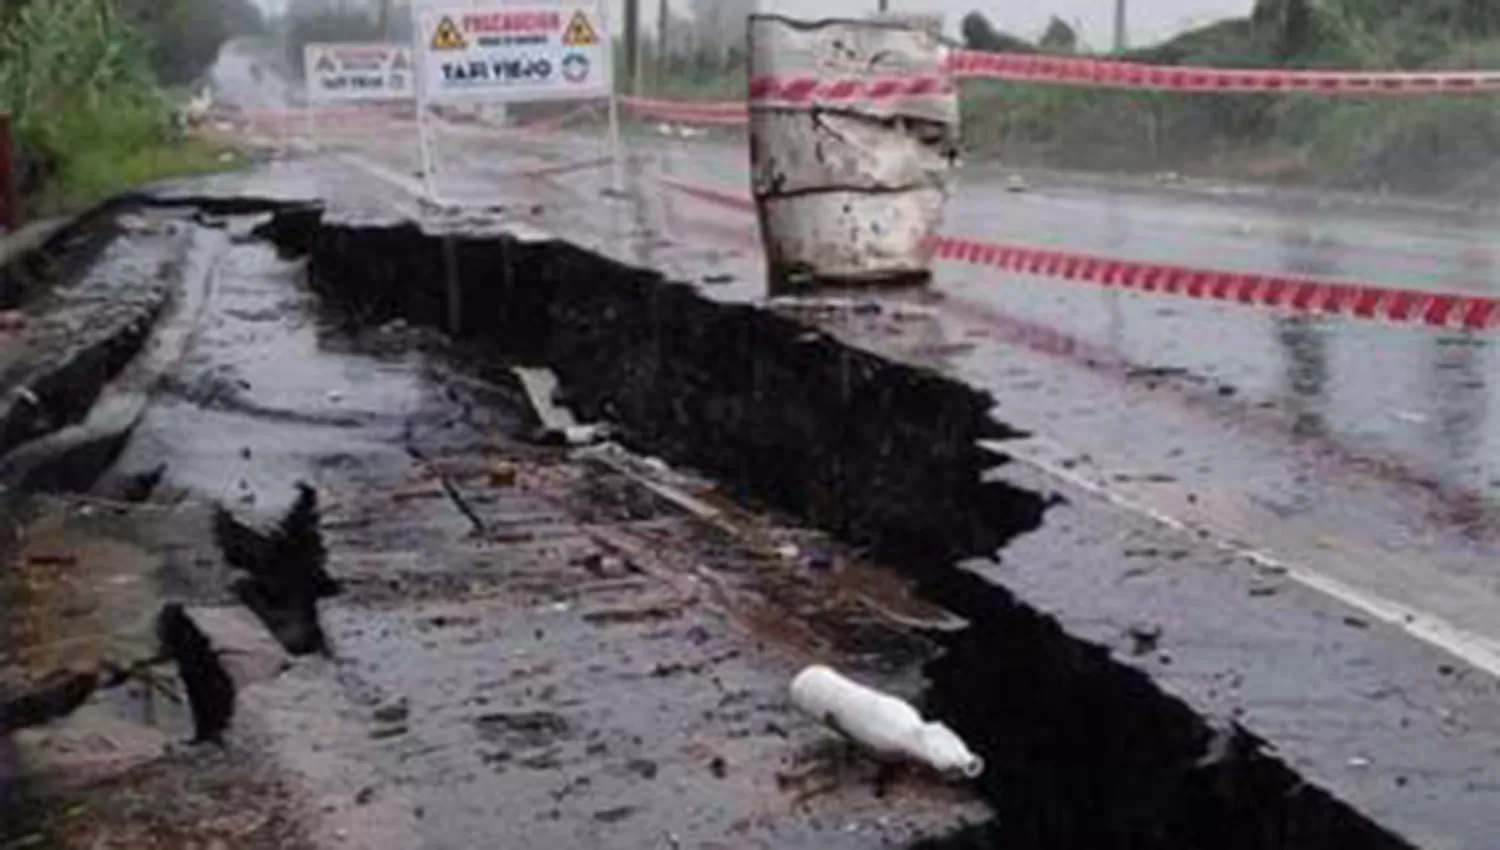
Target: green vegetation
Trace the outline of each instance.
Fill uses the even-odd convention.
[[[1301,96],[1165,94],[972,81],[963,86],[966,147],[973,158],[997,157],[1019,166],[1199,174],[1305,186],[1492,197],[1500,190],[1500,96],[1340,99]],[[1144,63],[1238,68],[1407,69],[1500,69],[1500,3],[1495,0],[1259,0],[1247,18],[1224,20],[1119,57]],[[716,100],[739,99],[746,93],[742,57],[682,53],[671,58],[665,77],[657,79],[648,55],[646,78],[653,93],[662,97]],[[1054,17],[1036,43],[1002,31],[977,12],[963,18],[959,30],[968,48],[990,51],[1073,54],[1088,51],[1088,38]]]
[[[289,4],[287,15],[280,23],[284,30],[284,41],[288,66],[301,76],[305,44],[309,43],[390,41],[404,43],[411,40],[411,5],[404,0],[376,3],[351,3],[338,0],[299,0]]]
[[[176,121],[176,104],[159,82],[164,77],[184,81],[194,78],[213,57],[197,39],[202,26],[192,16],[205,5],[191,0],[120,2],[113,0],[7,0],[0,8],[0,109],[12,114],[22,157],[22,188],[34,209],[42,213],[88,204],[108,195],[158,179],[220,167],[220,152],[184,138]],[[142,24],[132,16],[136,5],[160,17]]]
[[[966,137],[976,155],[997,154],[1016,164],[1066,168],[1178,171],[1308,185],[1425,193],[1490,194],[1500,180],[1500,109],[1491,97],[1335,100],[1293,96],[1233,96],[1140,93],[980,83],[965,86]],[[1482,0],[1259,0],[1250,18],[1222,21],[1122,58],[1160,64],[1261,68],[1446,69],[1500,67],[1500,4]],[[1000,33],[976,13],[962,27],[972,48],[1014,50],[1019,39]]]

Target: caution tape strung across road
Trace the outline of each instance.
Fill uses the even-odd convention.
[[[1020,274],[1093,284],[1101,287],[1275,309],[1304,314],[1338,316],[1403,324],[1482,331],[1500,328],[1500,300],[1492,297],[1398,289],[1371,284],[1281,275],[1190,268],[1176,265],[1130,261],[1067,251],[1006,244],[982,240],[941,236],[934,239],[933,250],[937,259],[1006,270]],[[708,203],[743,212],[754,212],[753,200],[731,192],[664,178],[660,181],[669,188]]]
[[[748,99],[751,104],[771,106],[807,106],[813,104],[844,104],[862,102],[882,103],[915,100],[949,98],[957,91],[953,78],[946,76],[911,76],[907,77],[846,78],[802,78],[784,79],[761,77],[750,80]]]
[[[1011,245],[964,238],[938,237],[934,245],[937,258],[1015,272],[1135,291],[1288,310],[1305,314],[1318,314],[1472,330],[1500,328],[1500,300],[1490,297],[1387,288],[1375,285],[1269,274],[1230,272],[1108,258],[1073,252]]]
[[[1334,96],[1468,94],[1500,91],[1500,71],[1399,71],[1387,72],[1266,69],[1229,69],[1180,66],[1160,66],[1088,58],[957,50],[950,57],[950,70],[957,79],[987,79],[1084,87],[1208,93],[1291,93]]]
[[[1322,96],[1404,96],[1476,94],[1500,92],[1500,71],[1377,71],[1265,69],[1230,69],[1187,66],[1165,66],[1081,57],[954,50],[949,59],[950,76],[827,79],[809,78],[758,78],[750,82],[748,100],[751,105],[780,106],[834,105],[862,101],[889,102],[951,96],[958,81],[982,79],[1079,87],[1195,93],[1283,93]],[[635,113],[670,121],[724,125],[746,124],[749,113],[746,104],[738,101],[694,101],[623,97],[624,106]]]

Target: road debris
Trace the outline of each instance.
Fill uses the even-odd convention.
[[[240,522],[222,505],[215,508],[212,532],[229,566],[246,574],[232,585],[238,598],[256,614],[288,651],[299,656],[328,652],[327,641],[318,618],[317,602],[340,593],[340,586],[325,570],[327,553],[322,542],[316,489],[299,482],[297,499],[281,522],[271,532],[261,532]]]
[[[529,406],[539,425],[535,440],[542,445],[576,447],[589,446],[604,442],[609,436],[608,426],[603,424],[581,424],[570,410],[557,402],[560,384],[555,373],[546,368],[514,367],[511,371],[516,376],[527,399]]]
[[[942,723],[926,722],[910,704],[857,683],[823,665],[814,665],[801,672],[790,685],[791,702],[800,710],[826,724],[883,761],[907,760],[928,766],[946,776],[975,779],[983,772],[984,764],[951,729]]]
[[[161,659],[174,662],[185,688],[194,723],[194,737],[191,742],[221,744],[235,714],[237,691],[233,680],[223,666],[212,643],[180,605],[174,603],[164,607],[157,616],[156,629]]]

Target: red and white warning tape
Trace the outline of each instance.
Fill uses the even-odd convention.
[[[950,55],[950,71],[959,79],[988,79],[1073,86],[1184,92],[1263,93],[1301,93],[1317,95],[1397,95],[1460,94],[1500,91],[1500,71],[1408,71],[1388,72],[1294,70],[1242,70],[1179,66],[1159,66],[1097,59],[957,50]]]
[[[1376,285],[1291,276],[1211,270],[1108,258],[1075,252],[1012,245],[965,238],[936,237],[932,248],[937,259],[996,268],[1033,276],[1055,278],[1112,288],[1316,314],[1480,331],[1500,328],[1500,298],[1396,289]],[[729,192],[663,178],[664,185],[689,196],[730,209],[747,212],[756,208],[752,199]]]
[[[1500,71],[1394,71],[1388,72],[1264,69],[1229,69],[1186,66],[1162,66],[1090,58],[955,50],[949,55],[948,75],[905,77],[828,79],[759,77],[750,82],[748,104],[791,107],[944,98],[953,94],[958,81],[976,79],[1100,88],[1201,93],[1292,93],[1334,96],[1409,96],[1500,92]],[[673,122],[734,125],[748,122],[748,105],[738,101],[696,101],[624,97],[622,103],[634,113]]]
[[[868,102],[882,103],[950,98],[957,90],[953,78],[947,75],[826,79],[808,78],[781,79],[769,77],[754,78],[750,81],[748,100],[753,105],[798,107],[803,106]]]
[[[1008,245],[972,239],[937,237],[934,247],[937,258],[1002,269],[1029,275],[1056,278],[1114,288],[1288,310],[1300,313],[1332,315],[1441,327],[1487,330],[1500,327],[1500,298],[1385,288],[1380,286],[1303,277],[1197,269],[1171,265],[1121,260],[1065,251]]]

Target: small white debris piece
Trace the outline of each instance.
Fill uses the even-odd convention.
[[[559,436],[559,443],[572,447],[591,446],[607,440],[609,436],[608,426],[603,424],[590,424],[586,425],[576,425],[564,428],[555,433]]]
[[[1031,188],[1025,178],[1020,175],[1010,175],[1006,181],[1005,187],[1007,192],[1012,193],[1027,193]]]
[[[882,759],[904,759],[927,765],[944,775],[975,779],[984,771],[984,764],[951,729],[941,723],[924,721],[916,710],[906,702],[862,685],[825,666],[815,665],[804,669],[792,682],[789,690],[792,703],[800,710],[831,727]]]
[[[514,367],[512,371],[519,381],[538,420],[545,431],[564,432],[579,425],[570,410],[554,402],[560,385],[557,376],[550,369],[542,368]]]

